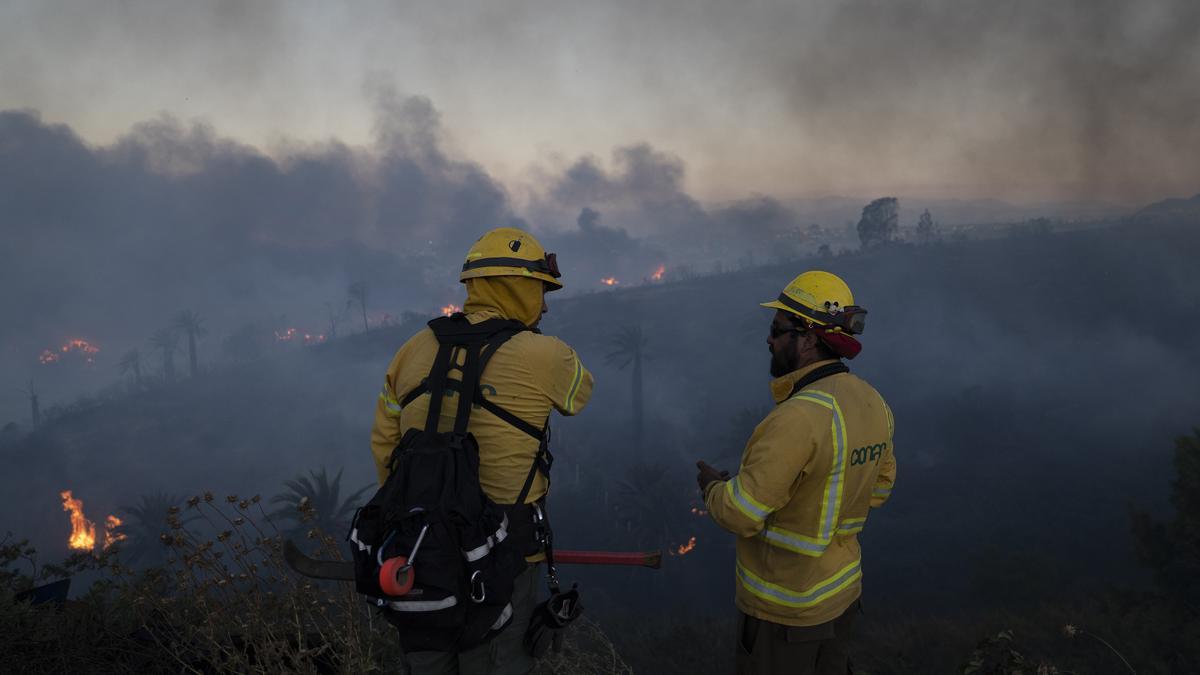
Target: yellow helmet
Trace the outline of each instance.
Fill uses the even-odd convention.
[[[498,276],[520,276],[538,279],[545,283],[547,291],[559,290],[563,286],[558,280],[560,276],[554,252],[547,254],[541,244],[530,234],[517,228],[505,227],[490,230],[478,239],[467,254],[459,280],[463,282],[471,278]]]
[[[764,302],[761,306],[785,311],[805,319],[810,325],[825,326],[835,331],[839,329],[850,334],[862,333],[865,321],[866,310],[855,305],[853,296],[849,287],[842,279],[832,273],[814,270],[804,272],[791,281],[774,301]]]

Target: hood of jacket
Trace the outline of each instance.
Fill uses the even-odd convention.
[[[502,318],[517,320],[531,327],[536,325],[542,313],[544,289],[542,281],[534,278],[515,276],[492,276],[466,279],[465,283],[467,290],[467,297],[463,311],[468,314],[483,312],[499,314]]]

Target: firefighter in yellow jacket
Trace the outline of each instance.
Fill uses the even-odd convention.
[[[732,477],[700,461],[698,480],[712,519],[736,536],[736,604],[739,611],[737,673],[814,673],[843,675],[848,667],[847,634],[858,610],[863,571],[857,535],[866,525],[871,509],[882,505],[890,496],[895,478],[892,413],[878,391],[851,373],[841,359],[855,357],[862,346],[854,336],[862,331],[866,310],[856,305],[850,290],[840,278],[827,272],[808,271],[794,279],[776,299],[762,305],[776,310],[770,327],[771,389],[776,405],[754,431],[745,448],[738,472]]]
[[[578,413],[590,399],[593,380],[573,349],[561,340],[532,331],[519,332],[500,347],[483,372],[480,387],[486,399],[538,429],[544,428],[552,409],[569,416]],[[468,252],[460,279],[466,286],[465,314],[472,324],[493,318],[516,320],[535,329],[547,308],[543,294],[561,288],[555,260],[532,235],[516,228],[498,228],[485,233]],[[387,461],[407,430],[424,426],[429,407],[429,393],[420,386],[431,370],[439,344],[431,329],[425,328],[406,342],[391,360],[377,404],[370,445],[381,485],[387,476]],[[516,581],[512,602],[514,610],[512,624],[491,641],[462,653],[420,652],[406,655],[409,672],[470,675],[528,673],[535,664],[521,643],[537,598],[536,555],[526,559],[531,563]],[[479,476],[483,492],[497,504],[512,504],[520,494],[539,449],[539,441],[482,408],[470,415],[468,430],[479,443]],[[548,477],[538,471],[524,503],[533,504],[546,496]],[[456,406],[443,405],[439,429],[452,429]]]

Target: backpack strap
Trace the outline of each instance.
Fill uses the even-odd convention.
[[[426,426],[427,431],[436,432],[442,404],[446,391],[455,391],[459,394],[455,418],[455,433],[466,433],[472,407],[476,404],[510,425],[539,441],[539,447],[515,504],[523,505],[531,489],[536,475],[540,471],[549,479],[553,457],[549,449],[549,425],[540,429],[486,398],[481,389],[482,375],[491,359],[507,341],[520,332],[531,329],[517,321],[493,319],[474,324],[469,323],[463,314],[457,313],[448,317],[439,317],[427,323],[439,341],[439,350],[429,376],[403,397],[401,404],[403,408],[428,391],[431,397]],[[463,374],[461,382],[449,379],[448,373],[458,368]],[[466,350],[463,366],[455,365],[458,349]]]
[[[480,359],[481,344],[470,343],[462,347],[465,352],[465,357],[462,369],[462,381],[455,418],[454,432],[460,434],[466,433],[473,403],[479,388],[481,374]]]
[[[454,350],[453,345],[442,343],[435,357],[433,366],[426,381],[431,397],[425,428],[427,432],[436,433],[440,417],[443,399],[447,386],[448,374],[453,362]]]
[[[439,352],[429,376],[406,394],[401,401],[401,407],[405,407],[427,392],[431,394],[430,411],[426,426],[427,430],[436,431],[436,422],[441,410],[441,399],[447,390],[460,393],[456,417],[456,430],[464,433],[472,405],[476,404],[510,425],[540,441],[544,440],[545,432],[484,397],[480,387],[480,381],[487,364],[505,342],[520,332],[531,329],[517,321],[493,319],[470,325],[463,314],[459,313],[448,317],[440,317],[428,323],[440,342]],[[444,377],[451,370],[459,368],[449,356],[443,357],[442,349],[447,346],[468,348],[466,360],[461,368],[464,374],[462,383]],[[433,390],[439,375],[443,375],[440,393]],[[478,363],[472,374],[467,372],[474,360]],[[476,359],[472,359],[471,346],[475,346]],[[473,386],[463,386],[473,381]],[[428,419],[435,421],[431,427]]]
[[[519,506],[524,504],[539,469],[549,481],[551,466],[553,462],[553,457],[549,450],[549,425],[547,425],[535,456],[522,488],[514,504]]]

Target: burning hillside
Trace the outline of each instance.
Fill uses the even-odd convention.
[[[86,365],[95,365],[95,355],[101,351],[99,347],[85,339],[71,338],[57,349],[45,348],[38,357],[39,363],[46,365],[62,362],[63,358],[75,355]]]

